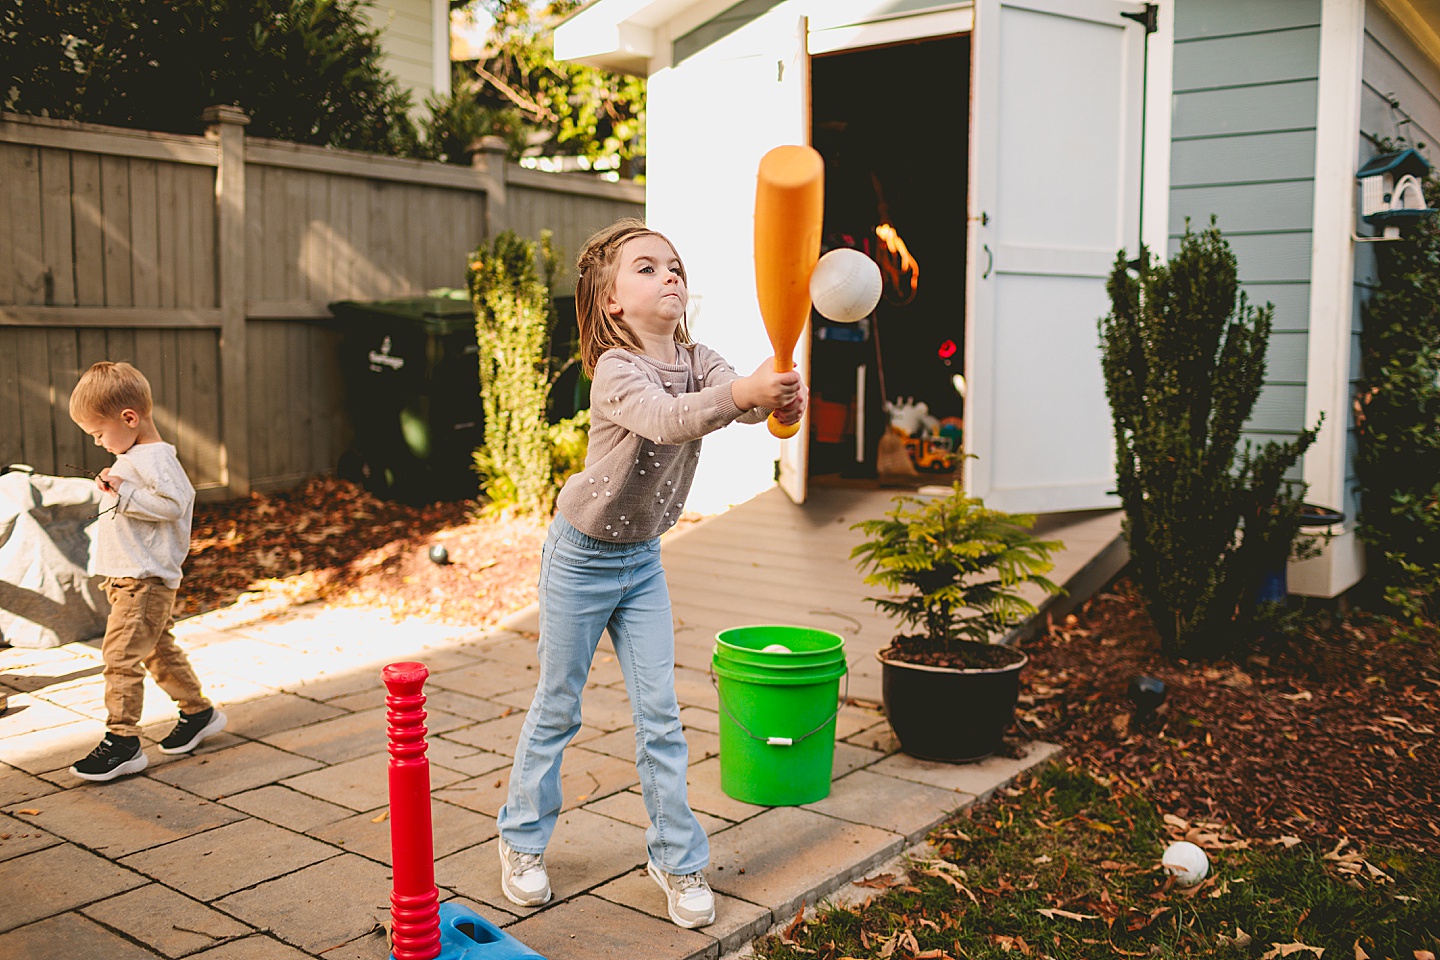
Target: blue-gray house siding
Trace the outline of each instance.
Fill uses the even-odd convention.
[[[1171,180],[1169,231],[1172,256],[1188,218],[1194,230],[1208,226],[1212,214],[1235,253],[1243,288],[1253,303],[1274,305],[1273,332],[1267,355],[1266,386],[1247,425],[1246,436],[1258,442],[1296,435],[1305,425],[1321,0],[1189,0],[1175,6]]]
[[[1360,123],[1357,147],[1356,169],[1380,151],[1379,142],[1403,140],[1405,146],[1415,147],[1433,164],[1440,164],[1440,68],[1423,55],[1388,14],[1372,1],[1366,7],[1362,73]],[[1357,243],[1352,331],[1351,376],[1352,394],[1361,376],[1360,336],[1364,306],[1378,282],[1375,257],[1376,244]],[[1352,419],[1348,445],[1346,485],[1349,512],[1358,510],[1358,484],[1354,470],[1356,438]],[[1440,198],[1430,197],[1432,206]]]

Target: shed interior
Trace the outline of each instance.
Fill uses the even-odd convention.
[[[946,482],[960,476],[964,407],[962,391],[965,350],[966,227],[970,117],[970,39],[967,34],[817,56],[811,60],[811,142],[826,161],[823,252],[842,246],[859,247],[879,262],[885,287],[873,315],[854,324],[833,323],[812,312],[809,479],[816,484],[876,481],[901,484]],[[886,405],[924,404],[928,417],[919,428],[930,436],[882,440],[893,418]],[[891,225],[910,258],[877,237],[877,227]],[[892,416],[913,427],[918,409]]]

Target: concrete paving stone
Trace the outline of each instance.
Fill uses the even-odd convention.
[[[994,756],[972,763],[952,764],[921,760],[902,753],[893,754],[869,768],[874,773],[931,785],[958,792],[971,794],[979,801],[984,801],[1001,785],[1008,782],[1020,773],[1043,763],[1061,751],[1058,745],[1035,741],[1025,745],[1023,755],[1017,759]]]
[[[243,814],[144,776],[136,776],[61,792],[28,802],[22,809],[39,811],[33,814],[19,813],[18,818],[114,860],[120,857],[240,820]]]
[[[345,711],[333,706],[288,693],[274,692],[263,696],[238,702],[228,702],[222,707],[228,718],[227,731],[252,739],[260,739],[286,731],[300,728],[342,715]]]
[[[619,792],[593,802],[586,803],[582,808],[620,821],[649,829],[650,821],[639,787],[633,789]],[[708,834],[728,827],[731,822],[699,811],[693,811],[698,821]]]
[[[633,714],[629,699],[625,692],[611,687],[587,685],[583,693],[581,707],[583,726],[593,731],[607,732],[622,728],[633,723]],[[528,710],[534,690],[517,690],[494,697],[496,701],[513,707],[518,711]]]
[[[458,647],[458,651],[470,654],[477,654],[487,660],[498,660],[514,663],[534,665],[537,661],[536,649],[538,634],[533,630],[523,633],[505,629],[492,629],[481,636]]]
[[[511,755],[482,750],[437,736],[428,739],[426,754],[432,765],[459,772],[467,776],[478,776],[512,765]]]
[[[389,918],[391,883],[389,868],[356,855],[345,854],[224,897],[215,906],[257,928],[268,929],[285,942],[316,954],[331,949],[368,934]]]
[[[102,958],[106,960],[151,960],[160,955],[133,944],[93,921],[76,913],[64,913],[0,935],[0,957],[28,960],[75,960],[79,958]]]
[[[677,665],[675,672],[675,686],[677,698],[682,705],[697,706],[713,710],[717,708],[717,692],[708,671],[697,670]]]
[[[334,667],[336,655],[316,653],[314,657],[323,659],[327,665],[324,670],[308,676],[302,676],[282,684],[280,688],[320,701],[329,703],[364,694],[376,694],[384,688],[379,676],[384,663],[352,665],[343,670]]]
[[[437,688],[427,692],[426,711],[439,711],[466,718],[471,721],[482,722],[499,718],[505,711],[507,706],[471,694],[443,688]]]
[[[4,890],[4,910],[0,912],[0,931],[10,930],[47,917],[52,917],[145,884],[145,878],[67,842],[0,863],[0,890]],[[104,953],[78,953],[74,956],[104,956]]]
[[[209,751],[210,740],[201,748],[207,750],[178,758],[155,768],[150,776],[194,793],[213,799],[241,793],[322,767],[319,762],[278,749],[265,743],[240,741],[237,745]]]
[[[716,922],[697,931],[718,940],[721,954],[737,948],[764,933],[774,924],[775,918],[769,909],[715,892]],[[593,895],[647,914],[665,922],[670,923],[665,895],[644,869],[638,869],[591,891]]]
[[[150,884],[90,905],[81,911],[87,916],[117,930],[169,957],[181,957],[254,932],[253,928],[159,884]]]
[[[545,857],[555,903],[573,897],[643,865],[647,858],[644,830],[582,809],[560,814]],[[437,860],[435,867],[437,884],[464,896],[520,916],[527,916],[537,911],[511,904],[500,890],[500,868],[497,838]]]
[[[538,680],[539,670],[532,644],[529,662],[484,658],[459,668],[432,673],[426,683],[427,692],[437,689],[449,690],[475,697],[489,699],[518,690],[533,692]]]
[[[804,808],[851,822],[870,825],[902,836],[910,843],[916,842],[933,827],[955,811],[973,802],[975,798],[971,795],[911,781],[902,780],[861,769],[835,780],[829,796]]]
[[[389,960],[391,953],[387,940],[385,930],[381,928],[347,943],[326,951],[319,955],[325,960]]]
[[[712,660],[714,644],[713,633],[707,633],[703,641],[692,641],[687,643],[677,631],[675,651],[675,658],[677,666],[700,672],[708,671]]]
[[[267,823],[246,819],[123,858],[121,864],[207,903],[233,892],[339,855],[337,848]]]
[[[222,802],[226,805],[260,819],[297,832],[310,832],[318,827],[352,816],[354,812],[344,807],[323,801],[280,785],[269,785],[237,794],[226,795]]]
[[[692,730],[701,730],[718,734],[720,721],[718,711],[690,706],[682,706],[680,712],[680,719],[687,733]]]
[[[0,815],[0,862],[60,844],[62,839],[30,823],[8,816]]]
[[[201,620],[193,618],[180,619],[175,623],[172,631],[176,639],[187,652],[196,651],[220,643],[226,642],[234,637],[231,633],[217,629]]]
[[[721,784],[720,758],[716,757],[696,763],[692,761],[687,772],[687,790],[688,800],[693,810],[702,811],[733,822],[739,822],[758,815],[770,808],[737,800],[724,793]]]
[[[389,759],[388,752],[377,752],[366,756],[328,766],[281,781],[283,785],[326,801],[346,807],[353,811],[364,811],[387,805],[389,797],[388,769]],[[432,790],[465,779],[463,774],[432,765],[429,772]]]
[[[872,765],[885,757],[883,753],[840,741],[835,743],[832,765],[832,779],[842,777],[853,771]]]
[[[267,736],[261,739],[277,748],[327,763],[337,763],[367,755],[386,747],[387,712],[383,707],[372,710],[348,714],[307,726]],[[469,720],[438,712],[430,712],[425,721],[430,733],[439,733],[469,725]]]
[[[289,946],[270,936],[261,934],[228,943],[203,952],[190,955],[189,960],[308,960],[307,955],[294,947]]]
[[[525,716],[525,711],[511,707],[509,713],[490,721],[473,724],[437,735],[442,739],[489,752],[512,757]]]
[[[573,744],[564,753],[561,766],[562,809],[572,809],[592,800],[638,785],[638,774],[633,762],[627,763],[618,759],[589,751]],[[511,769],[507,766],[495,771],[431,791],[434,797],[495,817],[506,800]]]
[[[888,755],[899,751],[899,744],[886,720],[844,737],[844,741]]]
[[[512,712],[497,719],[446,731],[441,735],[445,739],[509,757],[513,757],[525,716],[526,710],[512,708]],[[571,745],[581,745],[603,735],[605,731],[582,726],[571,741]]]
[[[587,683],[617,687],[624,685],[624,677],[622,668],[607,635],[606,635],[593,658]]]
[[[31,775],[22,770],[0,764],[0,808],[20,803],[52,793],[59,789],[56,785]]]
[[[661,920],[597,897],[585,896],[520,921],[507,930],[529,948],[546,957],[567,960],[614,960],[618,957],[644,958],[650,960],[711,960],[719,956],[719,942],[701,930],[685,930],[666,920]]]
[[[6,685],[19,690],[35,690],[57,681],[62,682],[79,672],[86,671],[101,663],[98,651],[79,642],[48,648],[0,647],[0,674]]]
[[[882,710],[848,704],[842,706],[837,716],[835,736],[837,740],[845,740],[874,727],[878,724],[884,724],[888,727]]]
[[[72,724],[84,715],[49,698],[45,691],[33,693],[11,693],[8,699],[8,709],[4,715],[0,715],[0,738]]]
[[[388,865],[392,863],[392,838],[387,806],[360,813],[311,831],[312,836],[341,847],[348,851]],[[447,856],[467,847],[482,843],[498,835],[495,819],[443,801],[431,801],[432,853],[435,858]]]
[[[718,834],[712,840],[712,866],[706,873],[712,887],[729,895],[770,908],[778,919],[794,914],[802,902],[812,903],[900,851],[904,839],[895,833],[831,818],[802,808],[778,806]]]
[[[585,748],[593,751],[605,753],[618,759],[634,761],[636,748],[634,727],[626,727],[597,737],[584,743]],[[707,731],[687,728],[684,732],[691,762],[697,762],[712,756],[719,756],[719,739],[717,734]]]

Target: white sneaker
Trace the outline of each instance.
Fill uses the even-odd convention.
[[[665,873],[652,862],[647,861],[647,873],[665,892],[669,917],[674,923],[683,928],[692,929],[713,923],[715,915],[713,894],[701,872],[678,876]]]
[[[548,902],[552,895],[548,876],[542,855],[524,853],[513,850],[500,838],[498,846],[502,869],[501,884],[504,895],[512,902],[521,906],[538,906]]]

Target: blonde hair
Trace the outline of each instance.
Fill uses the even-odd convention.
[[[654,236],[667,242],[679,263],[680,277],[689,283],[684,265],[672,242],[662,234],[648,228],[640,219],[624,218],[592,235],[586,242],[577,260],[578,277],[575,296],[582,366],[587,376],[593,376],[596,362],[605,351],[616,347],[638,352],[643,349],[639,338],[624,320],[611,314],[605,307],[614,291],[619,262],[618,253],[626,242],[637,237]],[[683,317],[675,330],[674,340],[683,346],[692,343],[686,322]]]
[[[73,420],[96,418],[117,419],[125,409],[131,409],[141,416],[149,416],[152,411],[152,392],[148,379],[130,363],[102,361],[94,364],[82,375],[71,394],[69,404],[70,415]]]

